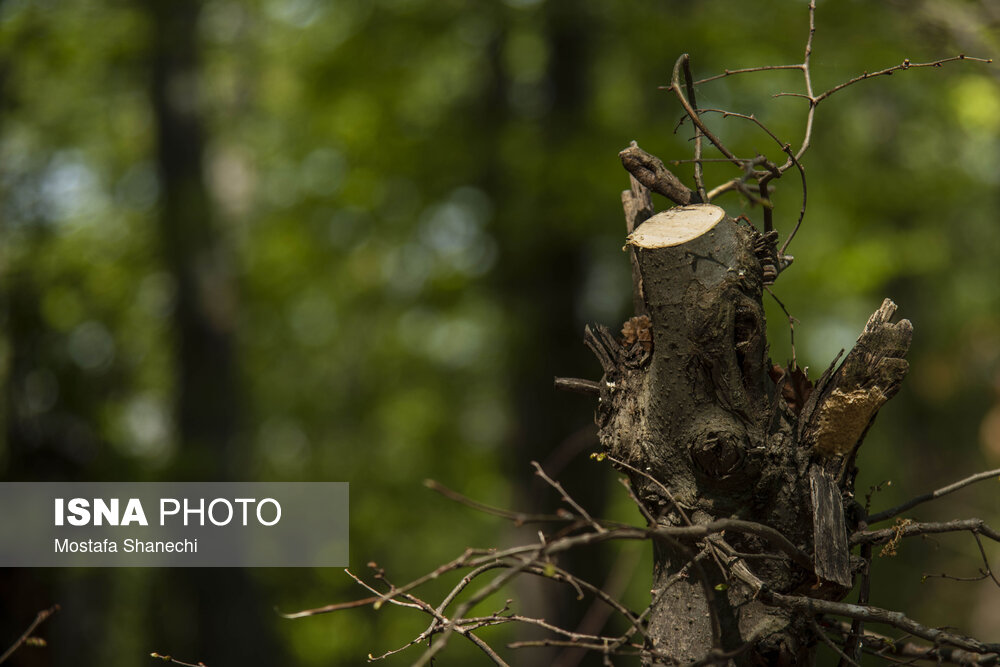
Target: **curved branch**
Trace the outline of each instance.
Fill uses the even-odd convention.
[[[871,524],[883,521],[894,517],[918,505],[951,493],[974,483],[988,479],[995,478],[1000,479],[1000,468],[978,473],[931,492],[923,494],[894,507],[867,517],[867,524]]]
[[[871,606],[836,602],[800,596],[785,595],[764,590],[760,596],[766,603],[795,611],[816,614],[828,614],[892,626],[918,637],[940,644],[946,644],[979,654],[1000,653],[1000,644],[983,642],[973,638],[925,626],[907,617],[903,613]]]
[[[697,192],[701,201],[705,202],[707,201],[703,175],[702,154],[702,133],[696,124],[695,135],[694,164],[694,178]],[[698,106],[696,100],[695,88],[690,68],[690,58],[685,58],[683,62],[683,71],[685,79],[687,94],[691,104],[697,114]]]
[[[27,642],[37,628],[52,615],[60,610],[60,605],[56,604],[49,608],[38,612],[34,620],[22,634],[0,657],[0,663],[7,661],[19,648]]]
[[[850,536],[850,545],[854,546],[862,544],[880,544],[904,537],[952,532],[962,532],[966,531],[987,537],[1000,543],[1000,532],[990,527],[984,520],[975,518],[943,522],[923,523],[909,523],[895,527],[871,531],[859,531]]]
[[[738,167],[743,167],[743,162],[732,153],[707,127],[700,118],[697,111],[687,99],[679,84],[679,76],[681,68],[689,58],[689,54],[682,54],[675,63],[671,83],[667,89],[673,91],[687,114],[692,121],[720,152]]]

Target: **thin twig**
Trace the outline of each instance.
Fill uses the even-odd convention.
[[[960,54],[960,55],[931,62],[923,63],[912,63],[908,58],[898,65],[893,66],[874,72],[865,72],[822,93],[814,98],[816,104],[849,86],[864,80],[892,74],[897,71],[917,68],[940,67],[947,63],[962,60],[985,63],[992,63],[993,59],[983,59]]]
[[[752,114],[745,114],[719,109],[702,109],[703,113],[711,112],[721,114],[723,118],[734,117],[744,119],[754,123],[781,147],[791,164],[799,170],[802,186],[802,202],[798,219],[793,229],[779,251],[779,258],[783,256],[787,247],[799,229],[805,214],[807,203],[807,187],[805,171],[789,144],[781,141],[773,131]],[[767,190],[767,185],[770,180],[781,177],[783,170],[772,166],[769,174],[761,177],[759,181],[761,198],[769,201]],[[765,218],[764,233],[770,232],[774,225],[770,221],[770,206],[765,211]],[[779,273],[783,267],[778,266]]]
[[[704,84],[731,76],[740,74],[781,70],[802,70],[803,64],[794,64],[792,65],[773,65],[734,69],[724,69],[722,74],[714,75],[694,82],[695,86]]]
[[[689,58],[688,54],[682,54],[675,63],[671,83],[666,89],[673,91],[684,109],[692,121],[720,152],[738,167],[742,167],[742,161],[733,154],[705,125],[686,97],[679,83],[679,76],[682,65]]]
[[[9,659],[17,650],[27,642],[37,628],[52,615],[60,610],[60,605],[56,604],[49,608],[38,612],[35,618],[24,632],[0,657],[0,664]]]
[[[850,657],[833,642],[819,626],[816,622],[814,618],[810,618],[809,621],[815,635],[836,653],[840,656],[842,665],[848,665],[852,667],[860,667],[856,660]]]
[[[869,651],[888,661],[910,664],[917,660],[929,660],[941,664],[945,663],[963,665],[1000,665],[1000,655],[974,653],[947,646],[923,646],[868,631],[862,636],[862,645]],[[846,623],[824,620],[822,625],[845,636],[850,633],[850,626]],[[892,660],[887,654],[910,658],[905,662]]]
[[[951,493],[974,483],[988,479],[995,478],[1000,479],[1000,468],[976,474],[931,492],[923,494],[894,507],[875,514],[868,517],[867,522],[872,524],[892,518],[918,505]]]
[[[179,660],[169,655],[165,655],[154,652],[149,656],[169,663],[180,665],[183,667],[207,667],[205,663],[200,661],[196,663],[191,663]]]
[[[891,626],[921,638],[940,644],[947,644],[969,651],[982,654],[1000,652],[1000,644],[983,642],[973,638],[925,626],[907,617],[903,613],[866,605],[859,605],[765,591],[761,596],[764,602],[796,611],[817,614],[826,614],[861,619],[867,621]]]
[[[928,522],[924,523],[905,520],[903,524],[884,529],[869,531],[857,531],[850,536],[850,546],[861,544],[881,544],[902,538],[920,535],[967,531],[987,537],[1000,543],[1000,532],[990,527],[984,520],[976,518],[940,522]]]
[[[507,510],[488,505],[472,499],[439,483],[435,480],[427,479],[422,483],[426,487],[438,493],[451,500],[481,512],[503,518],[511,521],[518,526],[535,523],[569,522],[576,519],[568,514],[532,514]]]
[[[565,491],[561,484],[548,476],[537,461],[531,461],[531,465],[535,468],[536,474],[560,494],[563,500],[573,508],[586,521],[599,533],[603,533],[607,530],[598,522],[580,505]]]
[[[694,172],[694,178],[698,195],[702,202],[707,202],[706,193],[704,184],[702,158],[702,133],[695,123]],[[697,114],[698,110],[696,95],[690,68],[690,58],[685,58],[683,62],[683,71],[685,78],[687,94],[691,105]]]
[[[598,381],[575,378],[556,377],[554,380],[554,385],[556,389],[591,395],[600,395],[601,385]]]
[[[790,368],[794,370],[797,366],[794,330],[794,324],[799,321],[792,316],[786,306],[768,286],[763,287],[779,306],[788,319],[790,331],[790,351],[791,357],[790,364]]]
[[[864,569],[861,576],[857,601],[858,605],[865,605],[869,602],[871,578],[872,544],[865,544],[861,546],[860,555],[864,563]],[[844,649],[851,657],[854,662],[860,661],[863,643],[862,638],[864,634],[864,621],[860,619],[853,619],[849,636],[845,641]]]

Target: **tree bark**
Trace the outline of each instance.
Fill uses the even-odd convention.
[[[697,660],[726,651],[740,664],[804,664],[811,660],[815,639],[806,616],[766,605],[767,593],[808,592],[809,596],[841,600],[854,584],[846,532],[860,516],[853,500],[854,456],[880,405],[894,394],[907,371],[906,353],[911,337],[910,322],[889,323],[896,306],[887,300],[870,319],[856,346],[838,368],[832,365],[814,387],[799,368],[780,369],[769,361],[763,304],[764,269],[775,241],[709,203],[674,208],[646,219],[629,234],[627,245],[633,259],[637,316],[627,324],[621,340],[603,326],[587,327],[585,341],[604,366],[596,418],[603,448],[629,477],[649,520],[660,526],[698,525],[729,517],[774,527],[812,559],[812,566],[779,555],[760,533],[730,531],[701,542],[658,542],[654,544],[653,602],[647,632],[651,663]],[[627,219],[635,215],[629,205],[640,194],[634,182],[631,196],[623,195]],[[649,327],[644,343],[636,328]]]

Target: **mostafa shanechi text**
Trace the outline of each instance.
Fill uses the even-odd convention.
[[[172,541],[152,541],[129,538],[121,541],[120,546],[118,541],[113,539],[90,539],[84,540],[54,539],[54,553],[127,553],[133,554],[156,553],[198,553],[198,539],[188,539]]]

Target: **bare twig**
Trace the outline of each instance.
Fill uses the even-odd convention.
[[[196,663],[191,663],[179,660],[169,655],[165,655],[153,652],[150,657],[174,664],[180,665],[183,667],[207,667],[204,662],[200,661]]]
[[[797,149],[791,150],[790,144],[781,141],[751,116],[726,112],[722,113],[753,120],[777,141],[787,156],[785,163],[775,168],[773,174],[755,172],[759,201],[770,202],[767,186],[768,181],[779,177],[792,167],[799,169],[803,186],[803,201],[797,222],[780,247],[779,257],[783,257],[804,220],[806,205],[806,178],[800,161],[811,145],[817,107],[821,102],[844,89],[867,79],[891,75],[898,71],[917,68],[940,67],[947,63],[962,60],[991,63],[992,59],[974,58],[963,54],[926,63],[914,63],[907,59],[897,65],[873,72],[865,72],[818,94],[814,91],[811,72],[811,59],[816,28],[816,2],[811,0],[808,9],[808,33],[802,62],[797,64],[763,66],[726,70],[721,74],[691,82],[689,56],[683,53],[675,64],[670,85],[661,87],[674,93],[686,113],[695,125],[695,155],[696,183],[699,179],[701,163],[708,161],[701,158],[701,135],[707,137],[730,163],[742,168],[741,162],[704,124],[698,115],[709,110],[697,108],[694,95],[696,86],[739,74],[792,70],[802,71],[805,92],[778,92],[774,97],[795,97],[805,99],[808,104],[802,138]],[[745,193],[745,177],[731,180],[705,193],[700,184],[698,191],[705,202],[726,192],[737,190]],[[765,231],[771,229],[772,211],[764,207]],[[682,68],[685,74],[686,95],[679,82],[679,72]]]
[[[55,613],[60,610],[60,605],[56,604],[49,608],[38,612],[34,620],[16,641],[0,656],[0,665],[7,660],[21,647],[27,643],[37,628],[50,617]]]
[[[940,67],[949,62],[968,60],[973,62],[992,63],[993,59],[985,59],[967,56],[963,54],[926,63],[912,63],[907,57],[902,63],[874,72],[865,72],[828,90],[813,98],[816,104],[849,86],[868,79],[889,75],[901,70],[932,67]]]
[[[785,305],[769,287],[765,286],[764,288],[767,292],[775,301],[788,319],[790,335],[790,352],[791,356],[790,365],[790,370],[794,370],[797,366],[794,324],[799,321],[792,316]]]
[[[707,202],[706,193],[704,184],[702,158],[702,133],[696,124],[695,133],[694,164],[694,177],[696,188],[700,201]],[[683,62],[683,70],[687,94],[691,105],[697,114],[698,110],[695,88],[690,68],[690,58],[685,58]]]
[[[819,626],[813,618],[808,619],[815,635],[836,653],[841,657],[841,665],[847,665],[853,667],[860,667],[857,661],[850,657],[833,642]]]
[[[605,528],[598,522],[578,503],[565,491],[561,484],[548,476],[537,461],[531,461],[531,465],[535,468],[536,474],[560,494],[564,502],[568,504],[582,517],[599,533],[605,532]]]
[[[599,395],[601,387],[599,382],[585,379],[556,377],[554,381],[555,388],[562,390],[591,395]]]
[[[675,63],[672,76],[671,84],[665,88],[672,91],[678,99],[687,114],[695,125],[723,155],[738,167],[743,167],[743,161],[738,158],[709,130],[687,98],[679,83],[679,77],[682,66],[689,60],[689,54],[682,54]]]
[[[909,618],[901,612],[893,611],[871,606],[836,602],[808,597],[787,595],[766,591],[760,596],[767,603],[796,611],[817,614],[827,614],[862,620],[891,626],[921,638],[940,644],[945,644],[976,653],[984,654],[1000,652],[1000,644],[983,642],[973,638],[925,626]]]
[[[535,523],[570,522],[576,519],[568,513],[552,514],[535,514],[511,511],[491,506],[472,499],[441,484],[435,480],[425,479],[423,485],[451,500],[481,512],[503,518],[512,521],[516,526]]]
[[[790,65],[774,65],[732,69],[724,69],[722,74],[714,75],[694,82],[695,87],[700,85],[735,75],[749,73],[783,70],[802,70],[802,64],[794,64]]]
[[[875,514],[868,517],[867,521],[869,525],[892,518],[918,505],[951,493],[974,483],[993,478],[1000,478],[1000,468],[973,475],[931,492],[923,494],[894,507]]]
[[[871,578],[872,544],[865,544],[861,546],[860,554],[864,564],[864,569],[861,575],[857,603],[864,606],[869,602]],[[845,641],[844,649],[851,657],[854,662],[859,662],[862,650],[862,638],[864,634],[864,623],[862,619],[853,619],[851,626],[851,633]]]
[[[863,647],[874,654],[886,659],[891,655],[909,659],[903,664],[911,664],[917,660],[930,660],[940,664],[975,665],[1000,665],[1000,655],[975,653],[947,646],[923,646],[871,632],[865,632],[861,639]],[[822,620],[823,625],[833,631],[845,636],[850,633],[850,626],[845,623]]]
[[[889,528],[870,531],[858,531],[850,536],[850,542],[852,546],[860,544],[880,544],[911,536],[966,531],[987,537],[1000,543],[1000,532],[990,527],[982,519],[972,518],[942,522],[928,522],[924,523],[908,521],[907,523]]]

